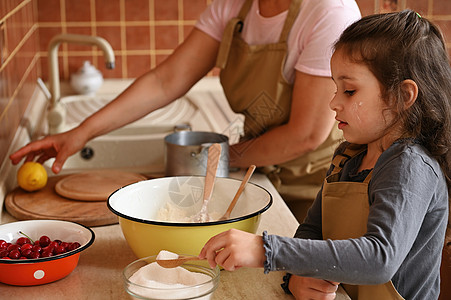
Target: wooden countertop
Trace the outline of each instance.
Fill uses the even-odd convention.
[[[71,274],[59,281],[40,286],[24,287],[11,286],[0,283],[1,298],[12,300],[17,299],[63,299],[127,299],[128,296],[124,289],[122,279],[122,271],[126,265],[137,259],[127,244],[122,234],[120,227],[116,225],[93,227],[96,236],[94,244],[81,254],[78,266]],[[253,299],[294,299],[293,297],[284,293],[280,286],[284,272],[271,272],[265,275],[262,269],[243,268],[233,272],[222,270],[220,276],[220,284],[213,297],[214,300]],[[297,228],[298,222],[268,179],[263,174],[253,174],[251,181],[264,187],[272,194],[274,202],[271,208],[263,214],[257,233],[261,234],[265,229],[270,234],[274,234],[291,237]],[[3,223],[15,221],[5,210],[1,219]],[[340,292],[335,299],[350,299],[345,293]],[[242,178],[243,172],[231,174],[231,177]]]

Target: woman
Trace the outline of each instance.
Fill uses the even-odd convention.
[[[42,140],[33,142],[11,155],[12,163],[17,164],[25,155],[27,161],[36,158],[41,163],[52,157],[56,158],[52,168],[53,172],[58,173],[69,156],[77,152],[90,140],[136,120],[182,96],[214,67],[216,62],[221,69],[221,80],[227,97],[234,111],[245,114],[245,133],[240,143],[230,147],[230,162],[233,167],[247,167],[252,164],[262,166],[289,205],[291,200],[308,199],[313,200],[324,176],[337,139],[331,132],[334,121],[333,114],[328,107],[329,100],[333,97],[334,85],[330,77],[330,66],[331,46],[346,26],[360,17],[360,13],[354,0],[335,1],[331,0],[262,0],[215,0],[203,14],[188,38],[160,65],[138,78],[132,85],[113,101],[72,130],[65,133],[47,137]],[[295,205],[290,205],[300,221],[304,217],[297,213]]]

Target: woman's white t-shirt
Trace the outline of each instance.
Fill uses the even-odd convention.
[[[359,9],[354,0],[302,0],[301,9],[295,21],[288,37],[288,53],[284,71],[285,77],[291,84],[294,80],[295,70],[312,75],[331,77],[330,60],[332,53],[332,46],[346,27],[361,17]],[[259,10],[258,0],[254,0],[250,10],[244,22],[242,37],[250,45],[273,43],[278,42],[288,10],[275,16],[267,18],[260,15]],[[216,40],[221,41],[224,30],[229,20],[237,16],[245,0],[214,0],[210,6],[201,14],[200,18],[196,24],[196,28],[206,33]]]

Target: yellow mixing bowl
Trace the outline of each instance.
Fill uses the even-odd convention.
[[[203,201],[203,194],[204,176],[176,176],[142,181],[124,187],[111,194],[108,200],[108,208],[118,216],[121,229],[127,242],[135,254],[140,258],[158,254],[162,250],[166,250],[176,253],[181,253],[197,255],[210,237],[229,229],[234,228],[249,232],[256,233],[262,213],[272,205],[272,196],[267,190],[253,183],[248,183],[245,189],[232,212],[230,219],[222,221],[213,221],[201,223],[194,223],[190,220],[200,211]],[[216,178],[212,197],[208,204],[208,214],[215,220],[224,214],[240,185],[242,181],[229,178]]]

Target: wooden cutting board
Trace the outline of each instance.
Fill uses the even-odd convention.
[[[19,220],[42,219],[53,219],[71,221],[79,223],[89,227],[96,226],[100,226],[114,224],[118,222],[118,217],[109,210],[105,201],[84,201],[72,200],[58,195],[55,191],[55,186],[59,180],[63,179],[70,175],[56,176],[49,177],[46,187],[36,192],[27,192],[18,187],[7,195],[5,201],[5,206],[8,212],[14,217]]]
[[[124,186],[143,180],[148,179],[144,176],[136,173],[111,170],[98,170],[94,171],[73,174],[59,180],[55,186],[55,190],[59,195],[73,200],[90,201],[106,201],[111,193]]]

